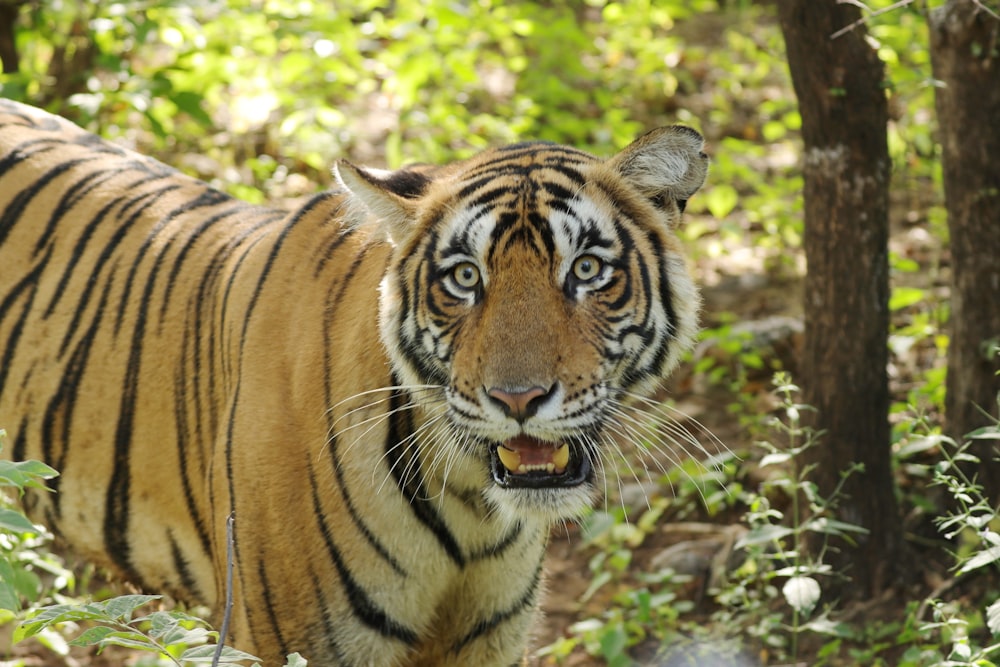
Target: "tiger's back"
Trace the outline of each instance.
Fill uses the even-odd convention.
[[[541,588],[541,565],[550,524],[577,513],[600,491],[612,433],[639,434],[620,406],[628,395],[641,396],[673,366],[693,336],[697,299],[670,230],[706,173],[699,134],[681,127],[650,134],[608,162],[562,146],[527,144],[500,149],[445,168],[382,173],[340,164],[341,189],[317,195],[290,211],[246,205],[158,163],[106,143],[63,120],[21,105],[0,100],[0,425],[11,433],[10,457],[43,459],[60,471],[55,494],[32,495],[27,506],[81,556],[108,565],[141,587],[216,607],[224,595],[227,516],[235,515],[234,644],[275,664],[293,650],[318,664],[507,665],[522,655]]]
[[[29,496],[28,506],[83,556],[111,566],[143,585],[211,603],[215,593],[207,502],[205,449],[223,417],[218,410],[200,410],[198,403],[213,404],[224,392],[221,382],[225,361],[214,347],[223,307],[240,308],[238,293],[228,305],[219,301],[220,287],[230,280],[243,250],[266,236],[283,213],[243,205],[159,163],[115,147],[62,120],[3,101],[0,118],[3,153],[0,157],[0,299],[0,417],[13,435],[11,457],[45,459],[62,473],[52,484],[57,493]],[[188,512],[180,513],[174,489],[182,487]],[[186,544],[202,544],[203,554],[187,554]],[[144,482],[150,471],[160,471],[159,483]],[[203,437],[201,443],[190,439],[194,431]]]

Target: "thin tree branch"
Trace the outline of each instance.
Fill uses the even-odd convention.
[[[1000,15],[988,7],[982,4],[982,0],[972,0],[973,4],[979,9],[986,13],[995,19],[1000,20]]]
[[[858,0],[837,0],[837,4],[847,4],[861,8],[864,11],[869,11],[868,15],[861,18],[833,33],[830,38],[831,40],[836,39],[852,31],[861,25],[867,23],[870,19],[913,3],[915,0],[900,0],[887,7],[873,11],[866,5]],[[978,4],[980,0],[972,0]]]
[[[226,525],[227,543],[227,565],[226,598],[225,610],[222,624],[217,642],[216,648],[211,667],[217,667],[223,650],[228,632],[233,604],[232,584],[233,574],[233,558],[232,554],[234,541],[234,527],[235,513],[233,512],[228,516]]]

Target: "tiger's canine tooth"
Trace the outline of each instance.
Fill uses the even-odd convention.
[[[564,443],[556,449],[552,459],[552,463],[557,471],[561,471],[565,469],[569,463],[570,453],[568,444]]]
[[[501,445],[497,447],[497,453],[502,464],[511,472],[517,472],[521,466],[521,458],[520,454]]]

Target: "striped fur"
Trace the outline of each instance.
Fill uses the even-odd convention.
[[[447,167],[381,172],[338,164],[339,190],[318,194],[290,211],[247,205],[152,160],[114,146],[42,111],[0,100],[0,423],[10,434],[10,457],[43,459],[61,471],[53,493],[28,496],[27,508],[83,557],[108,566],[139,586],[218,608],[225,592],[226,516],[235,515],[233,643],[274,665],[295,650],[317,665],[511,665],[522,659],[540,592],[544,549],[551,523],[576,515],[599,494],[615,436],[640,434],[622,407],[631,395],[645,395],[674,365],[693,338],[698,300],[673,234],[685,201],[703,183],[706,162],[697,132],[677,127],[653,131],[607,162],[562,146],[534,143],[498,149]]]

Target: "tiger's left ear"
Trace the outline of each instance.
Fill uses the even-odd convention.
[[[417,200],[426,190],[432,180],[429,176],[430,169],[420,166],[391,171],[359,167],[341,159],[334,166],[333,173],[339,185],[348,191],[351,201],[365,211],[358,211],[356,217],[364,219],[369,213],[378,220],[391,240],[402,238],[417,215]]]
[[[708,168],[708,156],[703,152],[704,140],[700,133],[688,126],[674,125],[653,130],[641,136],[606,163],[659,207],[669,200],[675,201],[683,212],[687,199],[704,184]]]

